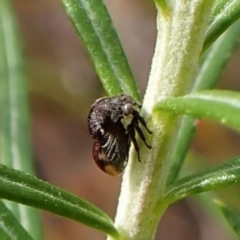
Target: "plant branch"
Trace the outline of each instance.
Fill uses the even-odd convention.
[[[199,56],[201,51],[205,33],[213,1],[193,0],[177,0],[173,1],[168,1],[163,9],[157,5],[158,12],[157,21],[158,34],[155,52],[147,90],[143,104],[142,114],[150,125],[151,115],[152,117],[152,110],[156,102],[171,96],[178,96],[182,95],[188,91],[192,85],[197,73],[199,62]],[[150,127],[154,133],[152,139],[152,152],[141,145],[141,157],[146,160],[140,163],[137,160],[136,154],[131,148],[130,155],[130,161],[123,177],[122,187],[116,219],[116,226],[125,239],[138,240],[153,239],[159,219],[166,209],[168,205],[163,200],[166,180],[172,151],[172,143],[178,130],[175,117],[165,114],[153,118]]]

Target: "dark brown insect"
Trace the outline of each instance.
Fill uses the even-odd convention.
[[[104,97],[97,100],[95,102],[91,107],[88,117],[89,131],[94,141],[92,152],[94,160],[101,170],[113,176],[122,173],[126,166],[128,161],[128,154],[131,140],[138,155],[138,159],[140,162],[139,147],[135,137],[135,129],[141,139],[150,150],[151,146],[146,143],[145,137],[139,126],[139,122],[143,125],[146,130],[151,133],[144,120],[139,114],[138,109],[142,106],[136,102],[129,96],[122,94],[112,97]]]

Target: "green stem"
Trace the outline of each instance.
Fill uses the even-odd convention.
[[[158,10],[157,23],[158,33],[156,47],[154,56],[147,90],[143,104],[143,108],[142,115],[150,122],[154,105],[160,100],[172,96],[180,96],[187,92],[191,87],[196,76],[199,65],[199,56],[201,51],[205,33],[213,1],[195,0],[177,0],[173,1],[168,1],[166,6],[162,9],[157,5]],[[141,157],[144,161],[140,163],[136,160],[136,154],[131,148],[130,155],[130,161],[124,175],[117,213],[116,220],[116,225],[124,239],[138,240],[153,239],[159,220],[166,209],[167,205],[163,198],[166,180],[169,168],[174,139],[178,130],[175,117],[165,114],[152,118],[152,127],[150,126],[154,133],[152,139],[152,151],[150,151],[141,144]]]

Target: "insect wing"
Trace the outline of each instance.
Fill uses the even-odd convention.
[[[99,139],[94,141],[93,150],[93,156],[96,163],[99,167],[101,169],[107,173],[111,175],[117,175],[121,173],[126,166],[128,159],[128,153],[130,145],[130,138],[125,132],[124,128],[120,122],[109,125],[105,134]]]

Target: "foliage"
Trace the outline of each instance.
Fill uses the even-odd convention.
[[[9,0],[2,0],[0,4],[0,74],[0,103],[1,111],[0,122],[1,126],[0,145],[1,151],[0,180],[1,184],[0,197],[9,201],[0,202],[0,239],[42,239],[41,226],[37,210],[24,207],[20,204],[46,210],[77,221],[106,233],[112,239],[152,239],[158,222],[168,205],[185,197],[239,183],[240,156],[203,171],[180,178],[178,176],[184,164],[195,130],[195,120],[200,118],[213,120],[240,131],[239,118],[240,92],[212,90],[226,64],[237,46],[240,34],[240,5],[238,0],[233,1],[229,0],[204,1],[198,0],[155,1],[158,14],[157,20],[158,36],[149,79],[149,83],[143,103],[142,114],[150,125],[154,133],[152,139],[152,151],[143,150],[142,155],[149,164],[138,164],[134,151],[130,151],[130,161],[125,173],[115,224],[106,214],[93,205],[65,191],[33,177],[32,159],[29,132],[29,119],[27,94],[21,48],[18,37],[18,32]],[[139,92],[121,45],[104,3],[99,0],[62,0],[63,6],[87,50],[107,94],[112,95],[123,92],[140,101]],[[240,226],[239,215],[219,200],[216,204],[238,235]],[[28,222],[23,226],[18,223],[23,221],[20,208],[24,209]],[[147,221],[150,212],[153,221]],[[199,55],[202,61],[199,67]],[[181,119],[177,115],[185,115]],[[169,151],[170,145],[174,152]]]

